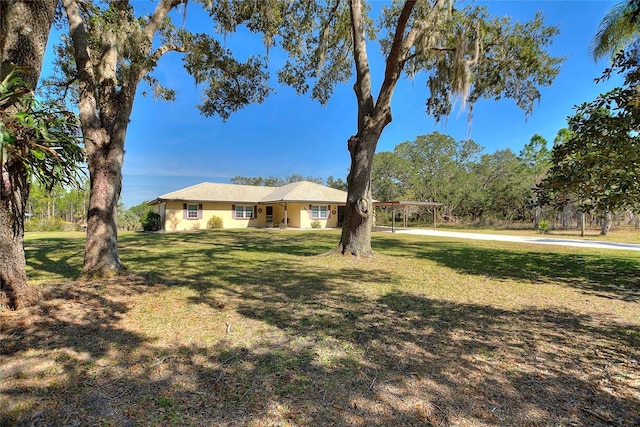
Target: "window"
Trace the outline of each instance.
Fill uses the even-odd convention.
[[[191,204],[183,203],[183,219],[193,220],[197,220],[202,219],[202,215],[203,205],[201,204]]]
[[[188,204],[187,207],[187,219],[199,219],[198,206],[197,204]]]
[[[249,219],[253,218],[253,213],[254,209],[253,206],[247,205],[236,205],[235,208],[235,218],[239,219],[246,218],[244,219]]]
[[[328,210],[326,205],[312,205],[311,208],[311,218],[314,219],[327,219],[328,217]]]

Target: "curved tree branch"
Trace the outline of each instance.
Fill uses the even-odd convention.
[[[385,77],[379,93],[377,104],[381,106],[386,106],[390,105],[392,95],[396,84],[401,75],[405,64],[411,57],[409,54],[416,41],[416,39],[426,31],[430,22],[434,22],[438,14],[447,7],[451,8],[451,2],[448,0],[437,0],[425,18],[416,21],[405,37],[405,33],[416,3],[416,0],[408,0],[405,3],[399,17],[394,34],[394,39],[386,62]]]
[[[366,49],[366,43],[364,27],[362,16],[362,6],[360,0],[350,0],[350,7],[354,54],[356,73],[356,82],[354,86],[358,104],[358,133],[360,133],[364,127],[364,123],[365,117],[369,116],[373,111],[374,107],[374,101],[371,92],[371,78],[369,64]]]
[[[95,95],[95,74],[92,65],[86,28],[80,12],[79,6],[77,0],[63,0],[62,2],[66,12],[68,21],[78,75],[77,78],[79,90],[79,115],[84,127],[89,127],[93,129],[100,129],[101,125]]]
[[[144,29],[144,33],[148,39],[150,44],[151,43],[156,32],[161,26],[168,13],[174,8],[181,4],[186,4],[189,0],[163,0],[158,3],[156,8],[151,16],[149,21]]]

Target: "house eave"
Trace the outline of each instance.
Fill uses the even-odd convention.
[[[314,204],[346,204],[346,201],[326,200],[296,200],[281,199],[277,200],[263,200],[258,203],[261,204],[266,204],[289,203],[298,203],[305,204],[309,203]]]
[[[196,203],[203,203],[226,204],[243,204],[241,203],[250,204],[259,204],[259,201],[252,200],[250,201],[233,199],[235,200],[222,200],[200,199],[176,198],[168,199],[158,198],[148,203],[149,205],[162,203],[163,202],[176,202],[185,203],[189,202]]]

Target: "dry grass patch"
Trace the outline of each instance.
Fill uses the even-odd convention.
[[[640,289],[637,278],[640,256],[634,253],[459,240],[411,236],[374,234],[375,258],[362,260],[339,256],[314,256],[333,249],[338,239],[337,232],[206,231],[194,233],[155,235],[132,234],[121,237],[121,254],[133,274],[104,282],[72,282],[73,275],[80,267],[81,240],[53,241],[42,238],[27,241],[30,275],[44,284],[48,297],[39,310],[2,314],[0,424],[5,425],[364,425],[458,425],[462,426],[527,425],[638,425],[640,421]]]

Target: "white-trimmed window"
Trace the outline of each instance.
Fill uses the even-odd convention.
[[[191,220],[195,220],[202,219],[202,214],[203,204],[191,204],[183,203],[183,219]]]
[[[249,219],[253,218],[253,214],[254,208],[252,205],[235,205],[235,218],[238,219]]]
[[[187,204],[187,219],[198,219],[199,217],[199,213],[198,204]]]
[[[311,205],[311,218],[314,219],[327,219],[328,217],[328,213],[329,211],[327,205]]]

